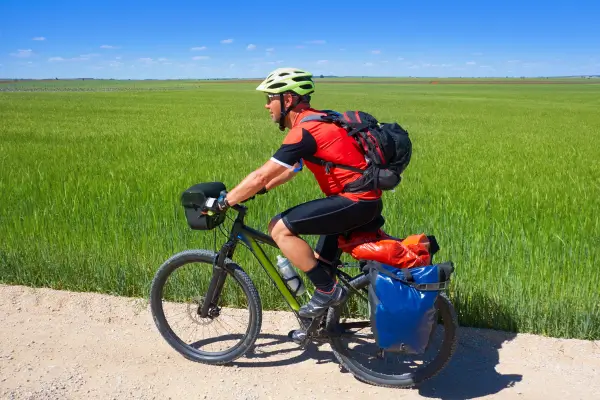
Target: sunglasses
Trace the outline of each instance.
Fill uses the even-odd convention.
[[[269,95],[266,95],[266,104],[268,105],[274,100],[278,100],[280,98],[278,94],[273,94]]]

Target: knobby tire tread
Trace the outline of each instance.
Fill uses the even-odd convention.
[[[172,256],[159,268],[151,284],[150,299],[151,310],[154,321],[161,335],[174,349],[187,359],[197,362],[212,365],[220,365],[227,364],[245,355],[253,346],[260,332],[262,323],[262,307],[260,297],[256,288],[251,279],[241,267],[227,257],[224,262],[228,274],[227,279],[235,278],[242,288],[248,301],[250,316],[250,327],[240,346],[228,353],[221,356],[209,356],[199,354],[193,351],[178,338],[171,329],[162,311],[162,289],[170,274],[180,267],[192,262],[206,263],[211,269],[216,253],[208,250],[187,250]]]
[[[446,367],[455,351],[457,343],[457,334],[458,322],[456,312],[449,299],[445,293],[440,292],[438,300],[441,305],[438,310],[443,319],[445,328],[444,337],[444,344],[440,352],[445,354],[439,361],[437,356],[429,365],[436,364],[432,372],[425,376],[411,374],[407,377],[403,379],[383,379],[372,376],[364,371],[355,367],[352,363],[348,362],[348,357],[343,354],[343,345],[335,339],[331,341],[331,348],[336,358],[342,367],[354,375],[359,381],[376,386],[391,388],[413,388],[434,377]],[[331,308],[327,316],[327,326],[337,323],[339,319],[339,315],[336,309]],[[449,327],[451,332],[446,331],[446,321],[450,321]],[[447,339],[450,334],[450,342],[446,343]]]

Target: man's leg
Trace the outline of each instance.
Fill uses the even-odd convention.
[[[306,272],[313,268],[317,262],[314,252],[308,243],[298,236],[297,236],[288,229],[281,219],[273,220],[269,227],[269,232],[281,251],[291,262],[295,266],[304,272]]]
[[[283,253],[295,266],[304,271],[316,288],[315,293],[307,305],[301,307],[300,316],[312,318],[322,314],[330,307],[338,304],[343,301],[346,295],[345,290],[335,282],[322,261],[318,261],[311,247],[297,235],[302,234],[314,234],[330,236],[328,240],[322,237],[320,242],[324,241],[335,247],[333,253],[337,250],[337,235],[344,232],[361,226],[373,220],[381,212],[381,202],[366,202],[356,203],[341,197],[332,197],[312,201],[299,205],[283,213],[274,219],[269,226],[269,232]],[[320,253],[325,253],[322,249],[318,249]],[[325,256],[332,258],[336,254]]]
[[[280,218],[269,231],[271,235],[284,255],[291,261],[291,263],[303,271],[315,286],[318,291],[331,295],[334,293],[335,286],[335,282],[327,270],[315,256],[314,251],[307,242],[292,233],[285,225]]]

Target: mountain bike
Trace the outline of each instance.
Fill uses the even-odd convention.
[[[341,305],[330,308],[323,316],[307,320],[298,315],[301,297],[292,292],[261,246],[278,247],[270,236],[247,226],[244,221],[249,208],[243,204],[235,205],[226,212],[213,215],[202,214],[202,205],[218,196],[224,185],[209,183],[209,190],[204,186],[203,195],[186,208],[186,216],[192,229],[207,230],[221,228],[229,211],[237,212],[227,236],[227,240],[218,251],[204,250],[186,250],[172,256],[160,266],[152,282],[150,293],[151,312],[158,330],[167,343],[185,358],[197,362],[216,365],[228,364],[245,355],[255,344],[261,329],[263,315],[261,299],[252,279],[240,264],[233,261],[236,249],[241,245],[248,248],[296,317],[305,339],[296,342],[303,348],[312,343],[328,343],[340,365],[362,382],[378,386],[402,388],[413,387],[433,377],[446,366],[455,351],[457,328],[456,313],[448,297],[441,291],[435,301],[436,323],[432,329],[426,353],[415,360],[415,355],[383,351],[373,341],[368,302],[369,289],[368,260],[341,263],[339,250],[336,266],[331,271],[348,291],[348,299]],[[191,322],[191,327],[175,332],[181,320]],[[184,273],[177,275],[185,267],[191,267]],[[232,333],[235,327],[240,327],[240,332]],[[292,331],[287,335],[292,340]]]

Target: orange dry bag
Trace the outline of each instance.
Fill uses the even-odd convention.
[[[402,240],[391,237],[381,230],[369,233],[361,232],[353,233],[348,240],[342,236],[338,239],[339,248],[353,257],[358,260],[373,260],[391,266],[399,268],[409,268],[429,265],[431,261],[431,257],[429,252],[430,246],[430,242],[426,235],[422,234],[411,235]]]

